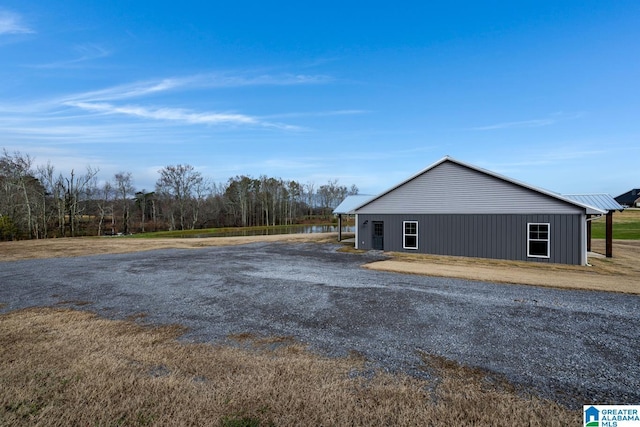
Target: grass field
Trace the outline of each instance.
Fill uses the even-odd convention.
[[[315,227],[334,227],[338,225],[337,222],[325,221],[316,221],[303,224],[277,225],[265,225],[250,227],[230,227],[204,228],[192,230],[151,231],[151,232],[133,234],[125,237],[137,239],[142,238],[170,238],[197,237],[236,236],[255,236],[279,234],[298,233],[300,229]],[[346,220],[342,222],[344,226],[353,225],[353,221]]]
[[[627,209],[622,212],[615,212],[613,215],[613,239],[630,240],[640,240],[640,209]],[[596,220],[592,221],[592,238],[597,239],[604,239],[606,222],[605,218],[601,218]]]
[[[311,227],[317,227],[334,226],[338,224],[326,223],[265,226],[241,227],[226,227],[201,229],[162,231],[139,233],[126,236],[128,238],[168,238],[203,237],[230,236],[274,235],[279,234],[298,233],[300,228]]]
[[[131,321],[104,320],[90,313],[63,309],[40,308],[16,311],[0,315],[0,426],[41,425],[146,426],[150,425],[209,426],[422,426],[481,425],[504,426],[546,426],[579,425],[581,411],[572,411],[514,388],[501,377],[433,356],[423,355],[423,368],[432,380],[426,380],[374,371],[357,355],[341,359],[325,358],[310,353],[301,345],[286,337],[259,338],[246,334],[234,337],[239,346],[217,346],[179,343],[176,339],[183,331],[179,326],[147,327]]]

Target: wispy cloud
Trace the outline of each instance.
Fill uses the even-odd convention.
[[[270,115],[264,118],[284,118],[307,117],[327,117],[349,115],[356,115],[367,114],[372,111],[366,110],[357,110],[341,110],[309,112],[302,112],[286,113]]]
[[[322,75],[281,74],[275,75],[266,74],[252,75],[242,73],[235,75],[228,73],[210,73],[176,77],[172,77],[135,82],[111,87],[95,91],[86,92],[72,95],[62,101],[111,101],[142,97],[178,89],[187,90],[206,88],[216,88],[269,85],[283,86],[292,85],[304,85],[325,84],[332,81],[331,77]]]
[[[290,125],[265,121],[258,118],[242,114],[232,113],[200,112],[195,112],[184,109],[174,108],[150,108],[134,105],[118,106],[107,103],[70,102],[66,104],[72,106],[85,110],[105,114],[119,114],[154,120],[177,121],[192,124],[221,125],[243,125],[269,127],[287,130],[300,130],[301,128]]]
[[[217,96],[215,88],[259,84],[317,84],[328,79],[320,77],[293,75],[261,75],[253,77],[243,74],[236,78],[227,73],[221,81],[213,77],[223,75],[210,73],[146,80],[111,86],[100,89],[64,95],[47,99],[35,99],[20,103],[0,102],[0,129],[14,140],[24,143],[31,141],[65,142],[74,144],[93,143],[101,140],[118,141],[134,140],[139,141],[154,133],[156,141],[170,135],[201,132],[198,126],[217,127],[224,131],[240,129],[269,129],[290,132],[309,131],[306,127],[288,123],[285,117],[295,117],[300,114],[264,116],[233,110],[205,110],[189,107],[190,95],[183,93],[193,89],[200,100],[205,91],[209,92],[208,103]],[[95,57],[109,53],[98,45],[83,45],[79,51],[84,54],[82,58]],[[308,115],[324,116],[360,114],[367,112],[362,110],[337,110],[304,113]],[[117,115],[122,119],[114,120]]]
[[[75,47],[76,52],[80,55],[72,59],[57,61],[49,63],[32,66],[32,68],[50,69],[59,68],[71,68],[79,66],[84,63],[97,59],[108,57],[112,52],[97,44],[87,43]]]
[[[145,119],[179,122],[190,124],[264,127],[285,130],[305,130],[301,127],[273,121],[274,118],[291,117],[301,114],[261,117],[238,113],[198,111],[168,106],[146,106],[139,102],[135,105],[129,104],[123,105],[119,102],[136,98],[142,99],[172,91],[179,91],[260,85],[284,85],[321,84],[331,81],[330,77],[319,75],[281,74],[259,74],[241,73],[234,75],[227,73],[209,73],[142,81],[109,87],[104,89],[73,94],[59,98],[55,103],[61,105],[99,114],[116,114]],[[337,110],[304,114],[320,116],[356,114],[365,113],[360,110]],[[95,46],[91,51],[107,54]]]
[[[470,130],[484,131],[491,130],[507,129],[520,128],[530,128],[548,126],[556,123],[556,119],[535,119],[533,120],[519,121],[498,123],[491,125],[475,127],[470,128]]]
[[[524,128],[532,128],[548,126],[564,121],[579,118],[583,116],[582,112],[574,113],[570,113],[558,112],[553,114],[548,118],[536,119],[519,121],[503,122],[490,125],[473,127],[468,130],[483,131]]]
[[[5,34],[17,34],[34,33],[35,31],[23,23],[23,19],[20,15],[13,12],[8,11],[4,10],[0,10],[0,35]]]
[[[190,85],[190,78],[166,78],[161,79],[114,86],[109,88],[69,95],[59,100],[62,104],[71,104],[75,102],[117,101],[160,93]]]
[[[245,74],[224,74],[208,74],[200,75],[198,80],[202,85],[212,87],[233,87],[263,85],[274,85],[279,86],[300,85],[325,84],[335,80],[331,77],[326,75],[290,74],[291,73],[279,74],[260,74],[252,75],[251,73]]]
[[[228,73],[212,74],[197,74],[188,76],[172,77],[134,82],[93,91],[73,94],[60,99],[61,103],[79,102],[114,101],[148,96],[176,90],[191,90],[207,88],[211,89],[248,86],[274,85],[278,86],[310,84],[323,84],[331,81],[330,77],[319,75],[310,75],[290,74],[272,75],[264,74],[253,76],[243,74],[233,75]],[[109,53],[104,51],[105,55]]]

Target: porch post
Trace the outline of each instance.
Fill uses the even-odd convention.
[[[611,259],[612,255],[612,237],[613,221],[612,219],[613,215],[613,211],[608,211],[606,217],[606,257]]]
[[[590,252],[591,250],[592,226],[591,223],[593,221],[589,221],[590,217],[591,219],[591,215],[586,216],[587,220],[587,251]]]

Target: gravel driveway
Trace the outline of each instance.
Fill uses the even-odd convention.
[[[266,243],[256,243],[242,246],[205,248],[196,250],[164,250],[117,255],[7,262],[0,264],[0,304],[0,313],[25,307],[59,305],[91,310],[114,319],[145,313],[144,322],[165,324],[176,323],[188,326],[187,341],[225,342],[228,335],[248,332],[263,336],[291,336],[323,354],[341,356],[356,350],[378,367],[421,375],[419,352],[426,352],[505,375],[511,382],[535,389],[538,393],[574,407],[587,403],[613,404],[640,403],[640,296],[507,285],[380,272],[360,268],[361,264],[384,258],[382,254],[370,253],[362,255],[336,252],[337,245]]]

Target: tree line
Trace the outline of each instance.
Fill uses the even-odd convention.
[[[313,182],[305,183],[264,176],[257,178],[243,175],[230,178],[226,183],[216,183],[204,176],[191,165],[169,165],[161,168],[153,190],[135,189],[133,173],[122,171],[107,180],[98,180],[98,169],[89,166],[81,172],[73,170],[67,174],[59,173],[51,163],[36,166],[31,156],[17,152],[10,153],[4,148],[0,157],[0,240],[37,239],[41,238],[123,234],[165,230],[179,230],[224,227],[292,225],[319,218],[329,219],[333,210],[347,195],[359,193],[355,184],[348,188],[334,180],[318,186]]]

